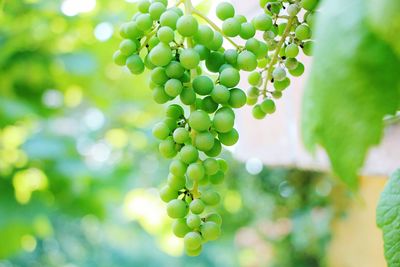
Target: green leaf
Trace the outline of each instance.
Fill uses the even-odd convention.
[[[400,63],[393,51],[387,44],[371,32],[366,21],[367,13],[366,1],[360,0],[351,1],[345,0],[325,0],[321,8],[321,13],[317,20],[316,27],[316,45],[314,53],[314,61],[311,73],[303,99],[303,115],[302,119],[303,139],[308,149],[313,150],[318,143],[325,148],[330,159],[333,171],[352,188],[356,189],[358,185],[357,172],[362,166],[369,148],[379,143],[382,137],[384,125],[383,117],[388,114],[393,114],[399,106],[400,94],[399,69]]]
[[[399,35],[400,29],[400,1],[396,0],[368,0],[368,17],[372,30],[384,40],[390,44],[400,58],[400,39]]]
[[[376,219],[378,227],[382,229],[384,242],[385,256],[389,267],[400,267],[400,170],[397,170],[392,176],[389,180],[382,193],[378,204],[377,211]]]

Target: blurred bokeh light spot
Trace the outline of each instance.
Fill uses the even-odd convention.
[[[262,170],[263,168],[263,164],[261,160],[257,158],[251,158],[246,161],[246,169],[250,174],[255,175],[259,174]]]
[[[29,202],[31,195],[34,191],[47,189],[48,183],[48,179],[46,175],[39,169],[33,168],[16,172],[13,178],[13,185],[15,189],[15,194],[17,201],[21,203],[21,204],[25,204]]]
[[[126,131],[122,129],[111,129],[105,133],[105,138],[109,144],[115,148],[120,149],[125,147],[128,143],[128,136]]]
[[[105,122],[105,118],[103,113],[98,109],[94,108],[89,108],[83,118],[84,122],[90,130],[99,130],[103,126]]]
[[[63,102],[63,96],[60,91],[53,89],[49,89],[51,90],[47,90],[43,95],[42,100],[43,104],[50,108],[58,108],[62,106]]]
[[[236,213],[241,209],[242,205],[242,198],[240,194],[236,191],[229,191],[225,194],[224,201],[224,206],[227,211],[231,213]]]
[[[65,15],[70,16],[75,16],[79,14],[80,13],[90,12],[91,11],[95,8],[96,4],[96,0],[64,0],[61,6],[61,10]]]
[[[103,42],[108,40],[108,39],[112,37],[114,30],[112,24],[108,22],[102,22],[95,27],[94,32],[96,39]]]
[[[21,237],[21,245],[24,250],[28,252],[31,252],[35,250],[37,243],[35,238],[31,235],[25,235]]]
[[[72,108],[77,106],[81,103],[83,95],[82,93],[82,89],[78,86],[73,85],[66,90],[64,94],[64,99],[65,105]]]

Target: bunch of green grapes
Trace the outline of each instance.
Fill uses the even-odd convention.
[[[247,92],[248,98],[247,103],[254,106],[252,112],[253,116],[257,119],[262,119],[268,114],[275,112],[276,109],[274,99],[278,99],[282,97],[282,92],[290,86],[291,81],[287,74],[296,77],[301,76],[304,72],[304,65],[297,59],[301,49],[305,55],[311,56],[313,44],[311,30],[315,14],[315,10],[318,4],[318,0],[260,0],[260,5],[263,9],[264,13],[259,15],[253,19],[253,24],[263,31],[263,38],[268,47],[268,56],[258,63],[261,70],[253,71],[248,77],[248,81],[251,86]],[[246,45],[250,51],[258,49],[257,41],[252,39]],[[269,83],[273,88],[268,88]]]
[[[266,12],[249,22],[244,16],[236,14],[234,7],[225,1],[217,6],[216,13],[222,24],[221,28],[199,11],[193,7],[190,0],[180,0],[170,7],[167,0],[139,0],[138,11],[129,22],[124,23],[121,27],[120,34],[124,38],[114,56],[115,63],[126,67],[135,75],[143,73],[147,69],[151,72],[149,85],[155,102],[162,104],[170,102],[167,106],[165,119],[154,126],[153,135],[160,140],[159,149],[160,154],[171,161],[166,185],[160,191],[161,199],[167,203],[167,214],[175,220],[173,224],[173,231],[176,236],[184,239],[185,250],[188,255],[195,256],[200,254],[203,244],[216,239],[220,236],[222,219],[215,211],[215,206],[219,204],[221,198],[215,187],[223,182],[228,166],[223,159],[217,158],[221,153],[222,145],[231,146],[237,143],[239,135],[235,127],[235,114],[233,109],[241,107],[255,99],[248,100],[245,92],[238,87],[241,76],[240,71],[252,72],[249,79],[254,86],[260,84],[264,70],[257,72],[257,68],[265,68],[266,64],[274,61],[270,57],[271,46],[278,47],[274,38],[268,38],[264,41],[255,39],[257,30],[263,32],[267,38],[270,31],[275,34],[274,13],[269,11],[270,7],[266,7]],[[289,43],[309,47],[304,42],[295,37]],[[265,101],[260,105],[263,113],[266,106]],[[275,74],[279,66],[271,65]],[[239,45],[236,40],[244,44]]]

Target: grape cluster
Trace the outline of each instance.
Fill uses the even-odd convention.
[[[223,145],[232,146],[238,141],[239,135],[234,127],[235,115],[233,109],[242,107],[247,103],[255,103],[263,91],[255,87],[262,84],[263,75],[269,62],[275,84],[280,83],[273,96],[282,91],[287,80],[285,69],[279,65],[284,64],[292,73],[300,73],[301,64],[295,58],[299,45],[307,52],[310,45],[304,41],[310,38],[310,32],[306,23],[294,23],[294,14],[284,26],[276,24],[280,10],[285,6],[283,1],[261,1],[266,11],[249,22],[244,16],[236,14],[234,7],[225,1],[217,6],[216,13],[222,24],[221,28],[192,6],[191,0],[180,0],[173,6],[168,6],[168,0],[139,0],[138,11],[129,22],[122,24],[120,32],[123,40],[114,55],[115,64],[125,66],[135,75],[143,73],[147,68],[150,72],[150,86],[155,103],[163,104],[170,102],[166,109],[166,118],[154,126],[153,135],[160,140],[159,151],[162,156],[171,160],[166,184],[160,191],[161,199],[166,202],[168,215],[175,220],[173,224],[173,232],[176,236],[184,239],[185,250],[188,255],[198,256],[204,243],[220,237],[222,220],[213,207],[219,203],[221,198],[214,186],[223,182],[228,166],[224,160],[219,157]],[[263,102],[254,107],[255,118],[260,118],[262,114],[271,113],[275,108],[274,102],[265,93]],[[241,78],[240,71],[250,71],[249,82],[254,86],[249,90],[249,99],[243,90],[237,87]],[[285,48],[281,49],[275,36],[285,38]],[[271,52],[279,49],[279,62],[275,63]],[[264,32],[264,40],[255,39],[257,30]],[[296,27],[296,35],[290,36],[286,28]],[[224,47],[224,41],[228,42],[231,48]],[[237,45],[237,40],[241,41],[244,45]],[[293,64],[287,67],[287,60]]]
[[[289,0],[260,0],[260,5],[265,12],[254,18],[253,25],[260,25],[259,29],[263,31],[263,38],[267,45],[268,49],[268,55],[257,65],[262,69],[249,73],[248,80],[250,87],[247,93],[248,98],[246,103],[253,105],[252,114],[257,119],[262,119],[268,114],[274,113],[276,109],[274,99],[278,99],[282,97],[282,92],[289,87],[291,82],[288,73],[294,77],[301,76],[304,72],[304,66],[297,58],[301,49],[305,55],[311,56],[313,44],[311,30],[315,14],[315,10],[318,4],[318,0],[303,0],[299,1]],[[274,88],[267,88],[270,83]],[[258,49],[256,44],[253,49]],[[299,14],[303,14],[301,20]]]

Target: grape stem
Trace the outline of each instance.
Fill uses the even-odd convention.
[[[272,68],[276,63],[278,59],[280,51],[286,39],[290,32],[290,30],[294,21],[295,17],[294,15],[293,17],[289,18],[285,29],[280,40],[277,45],[275,49],[275,52],[271,60],[269,65],[263,71],[267,70],[266,78],[262,92],[262,93],[265,99],[267,92],[267,86],[269,81],[272,77]]]
[[[158,29],[158,27],[154,27],[156,28],[145,36],[145,40],[141,46],[140,47],[138,51],[139,53],[148,43],[148,42],[152,36],[153,37],[155,35]]]

